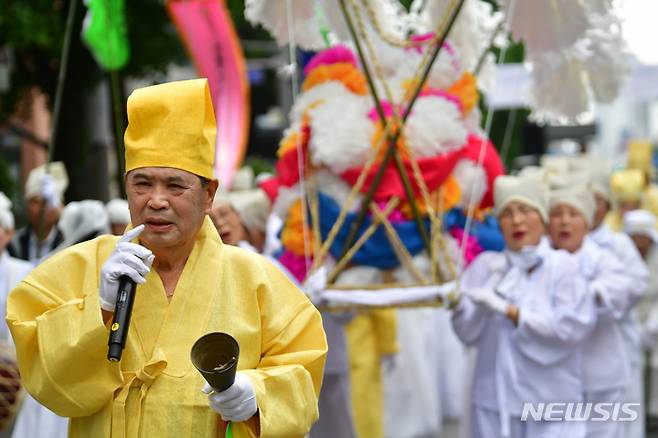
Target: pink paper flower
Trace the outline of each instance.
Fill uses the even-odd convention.
[[[305,66],[303,71],[305,76],[306,76],[315,68],[321,65],[326,65],[343,62],[350,63],[356,67],[358,66],[356,58],[353,52],[345,45],[336,45],[336,46],[322,51],[315,55]]]
[[[301,283],[306,278],[307,272],[306,261],[304,257],[295,254],[285,249],[279,258],[279,262],[288,269],[291,274]]]
[[[484,250],[480,245],[475,237],[471,235],[469,235],[466,242],[464,258],[465,264],[467,266]],[[461,247],[464,236],[464,229],[460,228],[453,227],[450,231],[450,233],[457,241],[460,246]]]
[[[460,64],[456,53],[454,48],[449,41],[445,41],[442,47],[449,54],[451,58],[451,62],[453,66],[456,70],[460,70]],[[420,43],[428,41],[434,38],[435,34],[432,32],[424,34],[416,35],[412,35],[410,39],[412,42],[416,42]],[[406,50],[415,50],[419,53],[423,53],[423,45],[419,44]]]
[[[387,218],[391,223],[400,223],[406,221],[405,217],[399,209],[394,209],[389,215]],[[386,208],[387,202],[383,201],[378,201],[376,203],[379,209],[382,211]]]
[[[391,117],[393,113],[393,108],[391,104],[387,101],[382,99],[381,104],[383,108],[386,119],[387,118]],[[373,107],[368,113],[368,117],[374,122],[380,121],[379,120],[379,115],[376,107]]]

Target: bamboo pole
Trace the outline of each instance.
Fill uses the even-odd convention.
[[[78,0],[70,0],[63,43],[55,94],[51,124],[50,140],[48,144],[48,151],[45,169],[45,173],[49,174],[49,164],[53,158],[60,115],[63,92],[68,66],[68,61],[70,49],[73,25],[77,7]],[[41,244],[45,239],[45,219],[46,209],[45,200],[42,200],[39,212],[39,217],[37,234],[38,238],[37,247],[37,258],[41,258]]]
[[[388,148],[380,166],[364,199],[358,215],[352,224],[342,250],[340,259],[347,253],[365,219],[370,203],[379,184],[390,159],[396,154],[395,146],[402,130],[400,126],[390,138]],[[426,81],[432,67],[462,7],[464,0],[460,0],[452,12],[445,30],[438,41],[429,60],[426,65],[419,81],[407,106],[407,111],[403,116],[401,124],[405,123],[420,93],[422,86]],[[367,65],[366,60],[345,4],[345,0],[339,0],[342,11],[345,17],[348,28],[354,40],[358,55],[363,65],[365,75],[373,94],[380,119],[385,123],[384,112]],[[429,253],[432,248],[423,225],[421,225],[421,236]],[[415,217],[418,212],[417,206],[411,205]],[[409,197],[410,204],[415,203],[414,197]],[[405,185],[405,193],[409,190]],[[397,170],[400,171],[400,165]]]

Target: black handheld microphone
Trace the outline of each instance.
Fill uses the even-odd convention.
[[[112,362],[117,362],[121,360],[122,353],[125,346],[130,323],[131,314],[135,297],[136,283],[127,276],[121,276],[119,280],[119,286],[113,319],[108,342],[108,360]]]

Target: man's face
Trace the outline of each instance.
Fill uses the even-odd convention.
[[[508,248],[513,251],[518,251],[527,246],[534,246],[538,245],[545,230],[544,224],[540,214],[536,209],[520,202],[514,201],[509,203],[499,215],[499,222],[504,239]]]
[[[584,239],[588,232],[588,226],[585,218],[577,209],[570,205],[566,204],[558,204],[550,210],[548,231],[553,244],[556,248],[565,250],[572,253],[577,251],[581,246]]]
[[[28,222],[31,228],[35,233],[39,232],[41,209],[45,208],[43,219],[43,229],[46,236],[59,219],[62,209],[49,207],[44,204],[40,196],[31,196],[26,203],[26,214]]]
[[[145,228],[139,239],[151,250],[165,249],[185,246],[192,242],[206,215],[210,212],[214,195],[218,185],[217,180],[211,180],[205,188],[198,176],[183,170],[164,167],[148,167],[131,170],[126,177],[126,189],[133,226],[144,224]]]

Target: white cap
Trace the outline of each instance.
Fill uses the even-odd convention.
[[[575,157],[570,164],[570,171],[586,174],[588,175],[588,183],[592,192],[596,195],[602,196],[607,202],[611,203],[612,199],[610,180],[612,172],[612,163],[608,158],[596,155],[588,154]]]
[[[546,183],[550,175],[548,171],[542,167],[536,166],[526,166],[520,170],[517,176],[525,179],[526,180],[532,180],[541,182]]]
[[[15,225],[14,221],[14,217],[11,210],[12,204],[11,202],[4,193],[0,192],[0,227],[6,230],[13,230]]]
[[[548,221],[547,209],[548,201],[548,190],[546,185],[541,179],[536,177],[538,174],[533,175],[519,176],[514,176],[502,175],[497,177],[494,182],[494,201],[496,213],[500,214],[505,207],[511,202],[516,201],[527,205],[537,210],[546,224]]]
[[[540,159],[540,163],[542,168],[546,170],[549,175],[562,174],[568,173],[570,169],[573,157],[565,155],[543,155]]]
[[[586,184],[580,183],[562,187],[555,190],[551,190],[550,195],[550,210],[560,204],[566,204],[574,208],[580,212],[585,219],[588,226],[592,225],[596,208],[596,202],[593,193]]]
[[[254,182],[254,172],[252,168],[248,166],[244,166],[234,173],[231,185],[231,190],[237,191],[248,190],[253,188]]]
[[[41,194],[41,182],[42,178],[45,173],[46,166],[48,166],[48,172],[54,180],[56,189],[61,200],[67,187],[69,182],[67,173],[63,162],[52,162],[52,163],[39,166],[31,170],[26,182],[24,196],[26,200]]]
[[[108,216],[103,202],[96,200],[84,200],[82,201],[72,202],[66,205],[63,211],[58,225],[62,231],[64,238],[63,246],[65,247],[109,232],[109,227]]]
[[[250,229],[265,231],[267,220],[271,209],[270,201],[266,194],[260,189],[255,189],[251,190],[246,190],[232,191],[228,193],[228,201],[238,213],[243,223]]]
[[[123,224],[128,225],[131,221],[129,207],[128,203],[126,200],[119,198],[115,198],[108,202],[105,207],[106,209],[110,224]]]
[[[643,235],[651,238],[654,242],[658,243],[658,234],[656,231],[656,216],[647,210],[633,210],[625,213],[623,220],[623,226],[624,232],[628,235]]]

